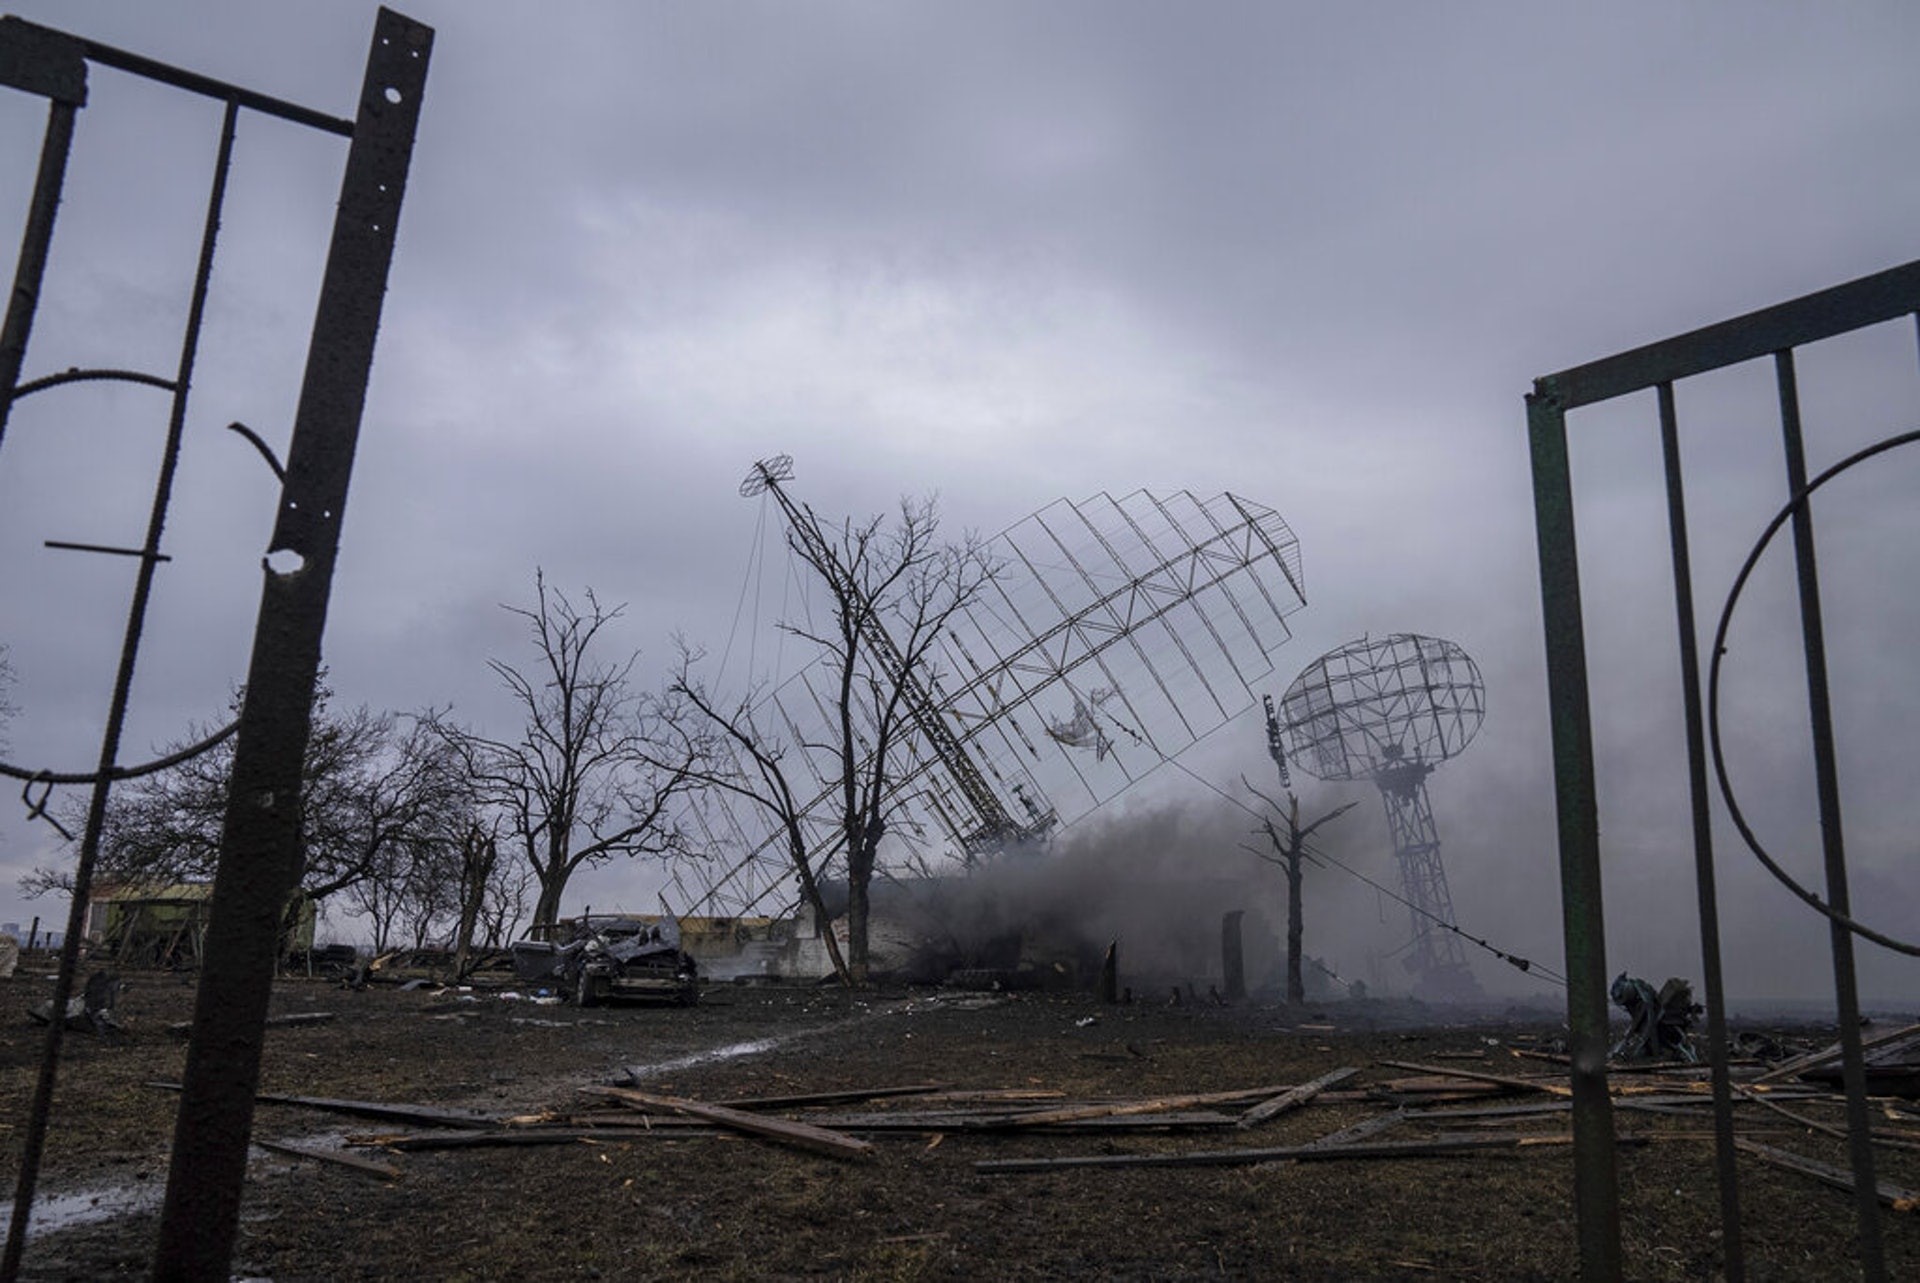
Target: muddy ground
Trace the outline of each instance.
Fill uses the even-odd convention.
[[[277,1279],[732,1278],[964,1279],[1033,1278],[1564,1279],[1576,1274],[1569,1149],[1555,1145],[1427,1158],[1177,1169],[1070,1170],[1028,1175],[980,1174],[976,1159],[1297,1145],[1389,1110],[1377,1101],[1349,1099],[1307,1106],[1246,1132],[876,1135],[873,1158],[848,1163],[746,1138],[655,1135],[553,1146],[371,1154],[402,1169],[395,1181],[255,1150],[235,1276]],[[1307,1011],[1259,1004],[1101,1007],[1091,995],[715,987],[697,1008],[571,1008],[481,994],[344,990],[314,981],[284,981],[275,993],[275,1012],[333,1011],[332,1022],[270,1031],[262,1090],[516,1112],[586,1108],[580,1086],[623,1081],[634,1066],[649,1090],[712,1100],[938,1081],[954,1089],[1060,1091],[1067,1099],[1197,1093],[1303,1082],[1338,1066],[1360,1068],[1354,1087],[1407,1076],[1379,1061],[1437,1062],[1509,1075],[1543,1067],[1509,1052],[1550,1045],[1557,1023],[1538,1012],[1456,1026],[1391,1027],[1412,1012],[1366,1003]],[[120,1005],[126,1033],[70,1036],[40,1188],[52,1211],[28,1247],[27,1277],[91,1279],[143,1274],[154,1237],[175,1097],[147,1083],[178,1078],[185,1047],[166,1027],[190,1014],[190,978],[133,976]],[[1708,1120],[1623,1113],[1619,1129],[1662,1138],[1620,1154],[1624,1249],[1631,1278],[1716,1278],[1723,1262]],[[1753,1279],[1849,1278],[1855,1217],[1849,1196],[1743,1158],[1741,1196]],[[13,1172],[43,1035],[24,1014],[51,986],[28,976],[0,983],[0,1145]],[[254,1135],[324,1144],[393,1128],[286,1106],[261,1106]],[[1884,1214],[1891,1277],[1920,1279],[1920,1216]],[[1844,1165],[1840,1143],[1764,1116],[1742,1124],[1768,1142]],[[1453,1125],[1454,1132],[1566,1135],[1565,1115]],[[1920,1187],[1920,1150],[1881,1151],[1882,1180]],[[1431,1136],[1433,1125],[1400,1124],[1386,1136]]]

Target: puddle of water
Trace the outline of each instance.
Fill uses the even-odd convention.
[[[792,1042],[839,1032],[873,1019],[911,1009],[911,1003],[881,1003],[870,1006],[863,1004],[861,1014],[828,1024],[772,1037],[733,1043],[654,1063],[626,1066],[626,1072],[633,1083],[676,1071],[764,1053]]]
[[[164,1200],[166,1181],[165,1164],[160,1163],[155,1179],[137,1184],[106,1186],[36,1197],[28,1229],[29,1240],[54,1233],[159,1210]],[[249,1180],[258,1175],[281,1172],[296,1166],[301,1160],[257,1148],[250,1150]],[[289,1138],[293,1142],[316,1149],[345,1149],[347,1132],[335,1131]],[[11,1203],[6,1214],[10,1220]]]
[[[165,1181],[156,1181],[132,1186],[112,1186],[36,1198],[29,1223],[28,1239],[52,1233],[158,1209],[164,1198]]]
[[[629,1065],[626,1071],[632,1080],[638,1081],[685,1069],[747,1056],[762,1054],[790,1040],[791,1036],[782,1038],[770,1038],[740,1042],[646,1065]]]

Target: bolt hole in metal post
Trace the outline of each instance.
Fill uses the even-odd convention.
[[[305,567],[305,558],[296,551],[282,548],[272,551],[264,558],[267,569],[276,576],[285,577],[298,573]]]

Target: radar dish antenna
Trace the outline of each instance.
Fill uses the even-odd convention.
[[[1460,1000],[1481,996],[1457,937],[1438,928],[1455,922],[1425,781],[1438,764],[1460,753],[1475,736],[1484,720],[1484,685],[1474,661],[1455,642],[1403,632],[1376,640],[1365,637],[1324,654],[1302,671],[1282,697],[1281,710],[1294,766],[1327,781],[1368,780],[1380,788],[1414,932],[1406,965],[1416,976],[1416,991],[1438,998]]]
[[[784,481],[790,480],[793,475],[793,461],[791,455],[781,454],[758,461],[739,487],[741,497],[754,497]]]

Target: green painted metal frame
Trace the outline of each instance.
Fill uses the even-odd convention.
[[[1609,1026],[1597,795],[1566,417],[1574,410],[1648,388],[1658,391],[1690,769],[1689,777],[1716,1123],[1716,1155],[1728,1278],[1745,1277],[1732,1132],[1732,1112],[1697,642],[1673,385],[1679,379],[1766,356],[1775,358],[1795,541],[1829,898],[1844,913],[1846,872],[1826,689],[1818,584],[1792,356],[1798,346],[1920,312],[1920,260],[1755,312],[1540,378],[1527,398],[1554,764],[1571,1036],[1577,1238],[1583,1279],[1610,1280],[1623,1277],[1614,1132],[1606,1071]],[[1832,938],[1863,1274],[1871,1280],[1885,1278],[1866,1119],[1851,932],[1834,923]]]

